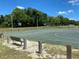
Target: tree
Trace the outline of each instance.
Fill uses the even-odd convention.
[[[23,9],[16,8],[11,12],[13,13],[3,16],[4,15],[0,15],[0,25],[2,26],[11,27],[13,22],[13,27],[21,27],[34,26],[38,26],[36,25],[41,26],[54,25],[52,26],[66,25],[73,24],[78,25],[79,23],[79,21],[71,20],[70,19],[65,17],[61,15],[55,16],[48,16],[47,14],[40,11],[36,9],[32,8],[29,8],[25,9],[27,8]]]
[[[64,23],[64,17],[61,15],[56,16],[60,19],[60,25],[63,25]]]
[[[69,25],[70,23],[70,22],[68,18],[64,18],[63,23],[63,25]]]
[[[4,21],[4,16],[2,15],[0,15],[0,23],[1,25]]]
[[[19,22],[22,23],[22,26],[29,26],[27,25],[31,22],[30,19],[31,19],[30,16],[29,17],[26,13],[25,15],[25,11],[23,9],[19,9],[17,8],[13,10],[12,14],[14,27],[18,27],[18,24]]]
[[[57,17],[50,17],[49,20],[50,24],[54,26],[60,25],[60,19]]]
[[[5,15],[5,19],[3,23],[5,25],[3,26],[11,27],[11,18],[10,13],[9,15]]]

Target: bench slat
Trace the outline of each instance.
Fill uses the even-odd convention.
[[[22,42],[22,40],[20,38],[11,36],[10,38],[14,41],[17,41]]]

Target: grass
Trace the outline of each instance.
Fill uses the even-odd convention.
[[[33,59],[31,57],[27,57],[29,56],[27,55],[31,53],[21,51],[17,51],[13,49],[11,49],[7,47],[2,45],[3,40],[1,38],[0,40],[0,59]],[[40,57],[39,59],[41,59]],[[46,59],[45,57],[44,59]]]
[[[39,29],[37,30],[44,29],[50,29],[48,28],[53,29],[68,29],[79,28],[79,26],[39,26],[41,27],[36,28],[38,27],[26,27],[14,28],[0,28],[0,32],[4,32],[17,31],[22,31],[31,30],[35,30]]]
[[[57,45],[45,44],[45,47],[47,50],[46,49],[47,53],[52,54],[52,53],[55,54],[62,54],[66,55],[66,48],[63,46]],[[50,48],[50,49],[49,50],[49,48]]]
[[[11,49],[7,47],[2,45],[1,38],[0,41],[0,59],[27,59],[25,58],[29,59],[33,59],[32,58],[28,56],[29,52],[17,51],[13,49]]]
[[[32,57],[27,55],[31,53],[23,51],[19,51],[12,49],[11,49],[7,47],[2,45],[2,40],[0,38],[0,59],[32,59]],[[44,46],[44,50],[45,48],[47,53],[52,55],[53,56],[58,54],[61,55],[66,55],[66,50],[65,46],[57,45],[45,44]],[[77,50],[77,51],[73,49],[72,55],[73,59],[79,59],[79,50]],[[46,58],[36,58],[39,59],[53,59],[48,57]]]
[[[52,56],[55,55],[59,54],[60,55],[66,55],[66,47],[65,46],[57,45],[46,44],[45,47],[47,50],[46,49],[47,53],[48,53],[52,55]],[[75,59],[79,59],[79,49],[73,49],[72,47],[72,58]]]

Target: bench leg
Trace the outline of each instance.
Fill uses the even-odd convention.
[[[7,42],[9,45],[10,42],[9,37],[7,37]]]
[[[21,41],[21,45],[22,47],[22,43]]]
[[[71,46],[68,45],[66,46],[67,50],[67,59],[72,59],[72,51]]]

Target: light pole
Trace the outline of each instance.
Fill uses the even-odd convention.
[[[38,13],[37,16],[37,21],[36,26],[37,24],[37,30],[38,28],[38,24],[39,26],[38,22],[39,18],[38,19],[39,15]]]
[[[11,27],[13,31],[13,17],[11,13]]]
[[[49,27],[49,17],[47,17],[47,27]]]
[[[37,29],[38,27],[38,15],[37,17]]]

